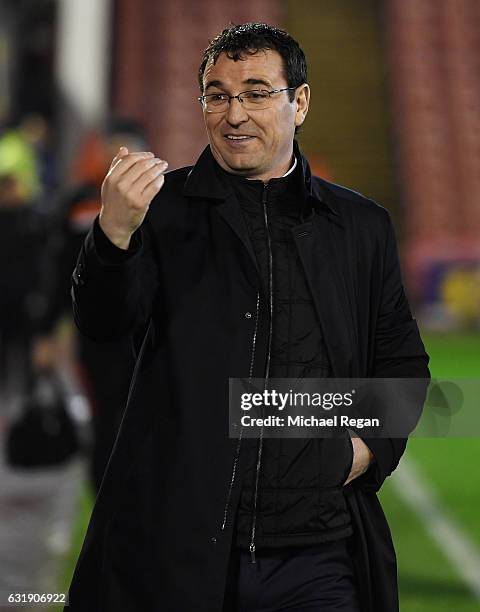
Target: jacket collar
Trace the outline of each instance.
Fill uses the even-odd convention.
[[[215,167],[217,163],[212,154],[208,144],[190,171],[184,184],[183,195],[190,197],[200,197],[218,200],[225,200],[229,195],[224,184],[219,180]],[[298,144],[295,139],[293,145],[294,154],[301,163],[303,178],[301,185],[302,194],[305,200],[309,200],[312,206],[319,211],[324,210],[338,217],[338,214],[332,196],[317,180],[313,183],[309,164],[306,158],[302,155]]]

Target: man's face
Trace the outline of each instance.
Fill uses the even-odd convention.
[[[265,180],[283,175],[289,168],[292,156],[295,127],[302,124],[308,108],[309,88],[306,84],[297,88],[294,101],[290,103],[289,91],[273,94],[269,101],[269,107],[264,109],[245,110],[237,99],[230,100],[228,109],[223,112],[215,113],[203,112],[212,154],[221,167],[229,172],[247,177]],[[273,50],[263,50],[251,55],[246,55],[236,62],[223,53],[219,56],[215,64],[211,61],[207,64],[203,77],[204,94],[223,93],[235,95],[248,90],[257,89],[272,90],[288,87],[284,72],[283,61],[279,53]],[[229,136],[248,136],[240,140],[229,139]]]

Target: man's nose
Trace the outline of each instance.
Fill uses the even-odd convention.
[[[229,106],[226,115],[226,119],[229,124],[234,125],[238,125],[248,120],[248,115],[240,102],[237,98],[232,98],[229,102]]]

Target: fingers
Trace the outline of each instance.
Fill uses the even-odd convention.
[[[120,158],[115,165],[109,172],[107,176],[111,176],[116,180],[122,176],[135,164],[139,161],[153,158],[154,154],[150,152],[138,152],[136,153],[131,153],[126,156]]]
[[[154,154],[150,152],[140,152],[128,153],[124,155],[120,155],[120,151],[112,162],[111,166],[106,176],[115,180],[124,174],[138,161],[153,158]],[[126,147],[124,151],[128,151]]]
[[[155,157],[136,162],[128,171],[121,175],[121,180],[129,183],[136,191],[141,192],[146,184],[152,180],[158,173],[165,171],[168,166],[167,162]]]
[[[158,193],[162,187],[164,183],[165,178],[163,173],[149,183],[144,189],[142,193],[142,197],[146,202],[150,203],[153,199]]]
[[[142,194],[145,188],[154,180],[164,173],[168,167],[168,162],[155,158],[156,162],[148,167],[146,167],[144,171],[140,172],[137,171],[137,179],[134,183],[132,187],[137,193]],[[147,166],[146,161],[141,164],[143,166]],[[130,171],[133,172],[133,169]]]

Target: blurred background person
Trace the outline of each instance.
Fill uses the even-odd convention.
[[[146,150],[143,130],[138,122],[130,119],[117,117],[108,121],[103,131],[88,133],[73,164],[72,179],[74,186],[61,201],[50,234],[47,253],[48,275],[44,276],[46,283],[45,293],[47,305],[42,327],[42,334],[36,337],[33,353],[35,364],[40,368],[55,360],[59,323],[67,319],[72,332],[70,352],[76,361],[76,372],[89,401],[92,412],[92,443],[89,455],[89,473],[94,491],[98,492],[106,465],[113,445],[126,401],[134,363],[130,339],[98,344],[75,332],[71,326],[71,298],[70,293],[71,275],[84,240],[101,206],[100,191],[103,180],[113,157],[121,144],[132,150]]]
[[[37,209],[42,190],[37,154],[33,145],[26,132],[24,121],[0,132],[0,386],[5,398],[22,392],[32,384],[30,351],[31,343],[43,304],[40,295],[41,260],[46,229],[45,219]]]

